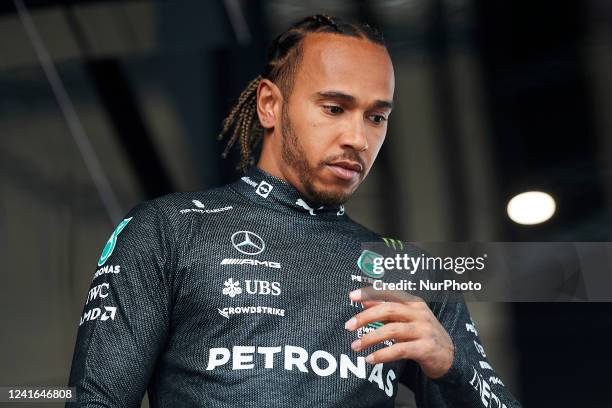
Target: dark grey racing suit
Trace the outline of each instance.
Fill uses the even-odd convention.
[[[82,314],[69,383],[77,388],[78,407],[138,407],[147,389],[151,407],[393,407],[399,380],[414,390],[419,407],[520,407],[498,378],[486,358],[464,302],[431,302],[431,309],[452,337],[457,355],[449,372],[439,380],[429,380],[412,360],[372,365],[366,364],[365,356],[385,343],[359,353],[351,351],[350,343],[376,325],[352,333],[344,329],[344,322],[360,311],[361,304],[352,304],[347,293],[364,285],[359,276],[364,276],[357,263],[364,242],[382,241],[380,237],[351,220],[342,208],[311,208],[292,186],[254,167],[244,178],[224,187],[203,192],[177,193],[143,203],[132,210],[113,232],[100,257]]]

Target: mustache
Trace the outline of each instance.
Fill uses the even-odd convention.
[[[322,167],[328,163],[345,160],[350,161],[356,162],[361,165],[361,168],[365,171],[366,167],[364,161],[357,151],[348,149],[350,150],[345,150],[343,154],[336,155],[328,157],[321,162],[319,166]]]

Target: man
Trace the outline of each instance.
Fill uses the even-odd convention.
[[[245,177],[228,186],[203,192],[173,194],[141,204],[130,212],[114,231],[102,252],[81,319],[69,385],[76,386],[80,406],[138,406],[146,390],[152,407],[212,406],[216,407],[333,406],[370,407],[393,406],[399,381],[413,389],[420,407],[520,407],[488,364],[464,302],[380,301],[366,299],[357,264],[364,243],[381,241],[380,237],[351,220],[342,207],[368,173],[383,142],[393,103],[394,77],[392,64],[379,32],[366,25],[354,25],[321,14],[300,21],[273,42],[263,74],[251,82],[224,123],[222,136],[229,136],[227,151],[239,140]],[[252,165],[258,141],[263,143],[257,167]]]

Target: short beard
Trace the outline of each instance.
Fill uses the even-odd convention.
[[[286,166],[293,168],[302,184],[304,188],[307,199],[316,205],[323,205],[329,207],[336,207],[348,201],[352,193],[340,193],[321,190],[316,190],[314,186],[314,178],[316,171],[322,169],[325,165],[324,161],[320,163],[315,167],[311,167],[301,146],[295,133],[289,118],[287,107],[287,103],[283,103],[282,112],[282,123],[281,127],[282,137],[282,150],[281,155]]]

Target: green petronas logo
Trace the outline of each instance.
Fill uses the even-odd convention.
[[[115,248],[117,241],[117,237],[133,217],[122,220],[121,222],[115,229],[108,240],[104,248],[98,261],[98,267],[103,266],[105,262],[106,262],[113,252]]]
[[[378,258],[382,258],[382,255],[369,250],[363,250],[357,262],[359,269],[366,275],[373,278],[380,279],[384,274],[384,269],[380,272],[374,272],[374,259]]]

